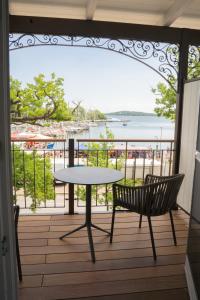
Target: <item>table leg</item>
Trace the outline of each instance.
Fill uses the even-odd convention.
[[[71,231],[65,234],[58,239],[61,239],[62,241],[63,238],[71,234],[76,232],[85,227],[86,227],[86,224],[84,224]]]
[[[95,255],[93,240],[92,234],[92,230],[90,225],[87,225],[88,236],[90,248],[91,255],[93,263],[95,263],[96,260]]]
[[[90,248],[92,260],[94,263],[96,259],[95,258],[94,246],[93,242],[92,233],[91,224],[92,226],[91,219],[91,185],[86,185],[86,222],[88,234],[89,244],[90,244]]]
[[[104,229],[103,229],[100,227],[92,223],[91,222],[91,226],[95,228],[96,229],[97,229],[103,232],[108,234],[109,236],[110,234],[110,232]]]
[[[95,255],[93,240],[92,233],[92,227],[106,233],[110,235],[110,232],[106,231],[108,230],[103,229],[96,225],[92,223],[91,218],[91,185],[86,185],[86,214],[85,223],[72,231],[67,233],[60,237],[61,240],[65,237],[70,235],[71,234],[76,232],[85,227],[87,227],[88,236],[90,249],[92,260],[95,263],[96,260]]]

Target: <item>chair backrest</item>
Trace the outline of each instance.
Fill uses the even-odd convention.
[[[115,200],[115,204],[131,210],[140,214],[151,216],[155,216],[164,214],[168,211],[172,209],[176,202],[177,195],[184,177],[183,173],[172,176],[161,176],[147,175],[145,179],[145,185],[136,187],[131,187],[115,184],[113,186],[113,195]]]
[[[168,176],[157,176],[147,175],[145,179],[145,183],[144,187],[146,196],[145,202],[146,202],[143,208],[144,209],[146,214],[152,216],[161,215],[172,209],[174,207],[179,190],[183,180],[184,176],[183,174],[176,174],[178,175]]]

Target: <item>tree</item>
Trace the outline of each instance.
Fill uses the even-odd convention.
[[[88,120],[93,120],[91,121],[100,120],[105,120],[106,118],[104,114],[100,111],[96,109],[92,110],[88,110],[86,116]]]
[[[27,123],[35,125],[47,124],[49,120],[58,121],[78,120],[77,121],[88,119],[105,119],[105,115],[98,110],[90,110],[87,112],[81,105],[81,101],[75,102],[73,100],[74,108],[69,107],[64,97],[65,97],[63,86],[64,79],[57,77],[53,72],[49,80],[46,79],[44,74],[40,74],[34,78],[34,83],[28,83],[23,87],[20,81],[11,77],[10,80],[10,91],[11,113],[11,123]]]
[[[114,149],[114,143],[105,141],[95,142],[87,143],[86,146],[89,150],[86,150],[87,158],[87,162],[88,166],[95,167],[95,166],[108,168],[120,170],[124,167],[125,161],[125,154],[121,154],[121,156],[117,158],[117,162],[111,160],[109,156],[110,152]],[[95,199],[98,204],[103,204],[107,203],[108,205],[112,205],[112,198],[113,200],[112,191],[112,184],[105,184],[107,185],[96,186],[92,186],[92,198]],[[124,184],[129,186],[142,185],[142,179],[134,179],[136,180],[126,178],[121,180],[119,184]],[[85,201],[85,187],[81,186],[78,186],[76,194],[78,199]],[[114,135],[107,127],[106,130],[105,136],[101,133],[99,137],[101,139],[114,139]]]
[[[155,110],[154,108],[155,113],[159,116],[162,116],[166,118],[174,121],[175,120],[176,110],[176,91],[171,86],[167,86],[165,83],[159,82],[156,87],[157,88],[153,88],[152,91],[156,97],[155,101],[156,105]],[[173,80],[173,84],[175,87],[175,80]]]
[[[17,190],[23,189],[26,197],[30,197],[32,201],[30,208],[34,210],[43,202],[54,199],[53,176],[52,172],[52,168],[50,160],[48,157],[43,157],[38,155],[34,149],[32,153],[28,153],[21,149],[17,146],[13,146],[12,151],[12,159],[13,165],[12,163],[13,172],[12,170],[13,180],[13,189],[15,190],[14,201],[17,202]]]
[[[156,106],[154,110],[155,112],[158,116],[162,116],[171,120],[174,121],[176,116],[176,102],[177,96],[176,91],[177,81],[175,77],[171,76],[170,75],[170,80],[171,86],[161,82],[158,83],[156,87],[152,89],[152,91],[156,97],[155,102]],[[188,78],[189,79],[200,77],[200,62],[198,62],[194,59],[195,55],[193,53],[193,57],[189,57]]]
[[[74,120],[77,121],[82,121],[86,120],[86,111],[84,107],[79,104],[79,105],[75,102],[73,102],[76,106],[77,107],[75,112],[74,115]]]
[[[106,118],[104,114],[105,113],[103,113],[97,109],[91,110],[87,110],[82,106],[79,104],[82,102],[75,103],[77,102],[73,102],[75,105],[76,103],[76,110],[74,114],[74,120],[78,121],[91,120],[93,121],[98,120],[105,120]]]
[[[11,77],[10,82],[10,90],[11,112],[11,123],[22,123],[37,124],[41,125],[41,121],[56,120],[54,121],[72,120],[73,111],[68,106],[64,98],[63,78],[57,78],[55,74],[52,72],[50,80],[46,79],[44,74],[40,74],[34,78],[34,83],[27,83],[25,87],[23,87],[21,82]]]

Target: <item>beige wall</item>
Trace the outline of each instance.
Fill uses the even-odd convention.
[[[178,204],[189,213],[191,209],[192,190],[193,184],[193,180],[195,164],[195,157],[197,137],[198,121],[199,110],[200,88],[200,80],[196,81],[185,83],[184,92],[184,100],[183,115],[182,130],[181,141],[180,164],[180,173],[184,173],[185,177],[178,197]]]

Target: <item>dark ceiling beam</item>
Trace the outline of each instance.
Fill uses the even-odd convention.
[[[200,30],[188,29],[183,29],[182,32],[182,36],[186,43],[188,43],[190,45],[196,45],[200,46]]]
[[[176,43],[180,40],[181,34],[181,30],[178,28],[173,28],[157,26],[143,25],[130,24],[113,22],[93,21],[87,20],[75,20],[55,18],[36,17],[18,16],[10,15],[10,33],[25,33],[46,34],[61,35],[80,36],[84,36],[120,39],[135,39],[149,41],[168,42],[172,43]]]
[[[80,36],[97,37],[119,39],[134,39],[138,40],[151,41],[175,43],[181,43],[183,35],[188,42],[188,44],[196,44],[200,45],[200,30],[176,28],[161,26],[156,26],[132,24],[112,22],[81,20],[75,20],[55,18],[38,17],[18,16],[10,15],[10,33],[24,33],[47,34],[59,35]]]

